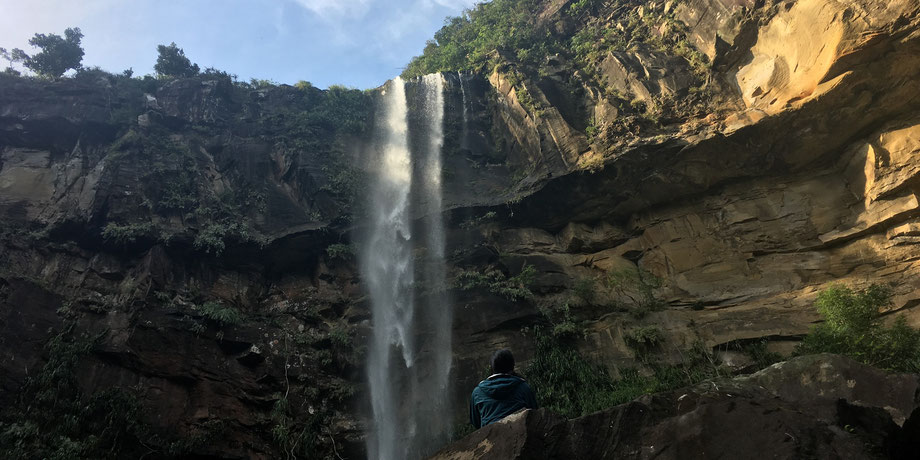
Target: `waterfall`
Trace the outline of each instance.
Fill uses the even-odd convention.
[[[468,134],[468,114],[466,89],[464,83],[462,71],[458,71],[457,74],[461,91],[462,113],[462,128],[460,142],[461,143],[460,147],[464,149],[468,148],[467,142]]]
[[[452,317],[446,293],[445,242],[442,214],[442,157],[444,114],[444,80],[442,74],[429,74],[421,79],[425,135],[422,175],[423,180],[419,192],[424,201],[425,255],[424,285],[425,294],[423,298],[424,313],[420,315],[421,329],[431,332],[425,347],[429,352],[427,378],[419,382],[419,391],[424,401],[417,407],[424,431],[420,433],[418,446],[421,453],[429,453],[446,441],[452,419],[449,404],[449,375],[452,357],[451,340]]]
[[[367,442],[368,459],[397,460],[417,458],[430,453],[446,441],[452,419],[449,403],[449,375],[451,364],[451,313],[446,294],[445,241],[442,217],[441,160],[444,103],[442,75],[427,75],[416,82],[420,113],[419,122],[410,124],[405,82],[398,77],[386,84],[376,127],[378,132],[374,152],[378,168],[369,198],[368,231],[361,254],[361,268],[369,296],[373,325],[367,356],[367,373],[374,423]],[[412,216],[419,216],[422,238],[412,238],[413,227]],[[416,277],[415,259],[420,261],[420,271]]]
[[[362,272],[370,298],[374,324],[368,349],[367,374],[374,421],[373,433],[368,438],[368,456],[373,459],[396,459],[403,456],[398,453],[400,426],[399,407],[393,373],[411,368],[414,358],[410,327],[413,314],[413,297],[411,289],[414,280],[409,209],[411,181],[411,156],[408,145],[408,125],[404,83],[399,77],[387,84],[384,94],[380,139],[376,153],[380,157],[376,183],[372,188],[370,212],[370,233],[362,252]]]

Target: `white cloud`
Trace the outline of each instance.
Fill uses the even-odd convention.
[[[478,3],[482,3],[486,0],[427,0],[447,8],[469,8]]]
[[[333,20],[348,18],[358,18],[363,17],[369,10],[373,0],[293,0],[299,5],[314,13],[324,19]]]

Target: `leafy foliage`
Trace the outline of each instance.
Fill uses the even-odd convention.
[[[626,344],[636,351],[637,355],[641,357],[658,347],[663,342],[664,337],[660,329],[655,326],[643,326],[629,330],[625,335]]]
[[[655,290],[661,287],[661,279],[643,269],[636,269],[622,269],[609,271],[602,280],[602,285],[608,293],[621,299],[617,306],[624,308],[635,318],[640,319],[652,311],[660,311],[665,305],[655,294]]]
[[[551,335],[558,338],[576,338],[584,335],[583,321],[576,318],[569,303],[565,303],[560,306],[541,307],[539,310],[544,317],[548,320],[552,327],[550,331]]]
[[[539,404],[567,417],[577,417],[630,401],[641,395],[668,390],[696,383],[719,375],[719,371],[708,352],[701,346],[694,347],[687,355],[683,364],[669,365],[648,362],[652,374],[644,377],[637,369],[620,369],[620,378],[616,380],[610,376],[604,366],[594,363],[580,354],[572,340],[549,333],[539,327],[532,330],[536,347],[534,358],[524,373],[536,393]]]
[[[572,289],[574,295],[581,303],[589,305],[593,303],[597,295],[597,281],[593,278],[579,278],[574,284]]]
[[[272,408],[271,417],[273,424],[271,431],[272,437],[277,447],[284,451],[286,458],[296,458],[300,457],[311,458],[311,453],[315,451],[318,442],[323,419],[319,414],[310,416],[304,421],[299,421],[292,413],[287,396],[278,399]]]
[[[470,290],[478,288],[485,288],[493,293],[514,301],[530,298],[533,294],[528,287],[533,283],[537,272],[534,266],[525,263],[518,275],[509,278],[503,271],[492,269],[482,272],[467,270],[461,271],[457,278],[458,288],[462,290]]]
[[[487,3],[481,3],[466,11],[460,16],[446,19],[445,24],[426,45],[422,55],[413,58],[403,73],[403,77],[408,78],[435,72],[464,70],[477,71],[488,71],[501,61],[501,56],[513,56],[525,63],[537,64],[539,60],[558,49],[550,31],[537,26],[535,13],[543,2],[539,0],[495,0]]]
[[[574,58],[584,70],[589,70],[609,50],[625,50],[637,43],[646,43],[653,48],[685,57],[695,68],[705,67],[705,57],[687,42],[685,27],[669,16],[650,11],[641,16],[633,9],[645,3],[638,0],[579,0],[570,3],[562,15],[574,19],[583,26],[570,37],[555,33],[548,24],[541,23],[534,11],[539,11],[546,3],[539,0],[494,0],[487,3],[481,3],[459,16],[446,19],[445,24],[426,45],[422,54],[412,60],[403,73],[406,78],[440,71],[489,71],[503,60],[518,62],[526,67],[538,67],[545,57],[558,53]],[[605,20],[613,12],[620,20],[616,27]],[[667,27],[668,33],[659,32],[663,25]]]
[[[326,253],[330,258],[349,259],[353,258],[356,252],[356,247],[352,244],[335,243],[330,245],[326,249]]]
[[[835,285],[820,293],[816,302],[819,313],[825,318],[825,322],[813,328],[796,350],[797,355],[826,352],[846,355],[866,364],[893,371],[920,372],[920,332],[910,327],[903,316],[899,316],[890,327],[884,325],[879,311],[890,304],[891,292],[885,287],[874,285],[862,290],[854,290],[848,287]]]
[[[63,37],[55,34],[35,34],[29,41],[29,45],[41,49],[39,53],[29,56],[20,50],[14,49],[10,58],[17,58],[22,61],[26,67],[40,75],[55,78],[62,76],[67,70],[80,68],[84,52],[80,45],[83,35],[79,28],[66,28]]]
[[[194,433],[186,439],[168,441],[143,421],[143,411],[133,391],[128,388],[109,388],[87,396],[81,392],[76,377],[77,369],[84,357],[89,354],[102,335],[77,334],[72,324],[49,340],[45,347],[48,360],[38,372],[28,379],[16,402],[0,410],[0,455],[4,458],[41,458],[59,460],[82,458],[115,459],[181,455],[209,441],[214,433],[210,428],[204,433]]]
[[[192,64],[188,57],[186,57],[183,49],[178,47],[174,41],[169,45],[157,45],[158,56],[154,69],[159,76],[168,78],[187,77],[198,75],[200,69],[197,64]]]
[[[110,222],[103,228],[102,236],[106,241],[110,240],[116,244],[122,246],[133,244],[139,238],[150,236],[153,230],[153,224],[148,222],[144,223],[118,224]]]
[[[241,323],[243,319],[243,315],[239,310],[231,306],[227,306],[220,302],[216,301],[209,301],[200,306],[200,311],[204,317],[224,325],[232,325]]]
[[[24,62],[29,57],[24,51],[18,48],[14,48],[10,50],[0,47],[0,59],[6,60],[8,63],[8,68],[3,72],[10,74],[19,75],[18,71],[14,69],[13,64],[19,62]]]

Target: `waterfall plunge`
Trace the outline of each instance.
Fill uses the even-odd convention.
[[[443,77],[439,74],[425,76],[418,82],[417,95],[421,112],[420,122],[411,125],[419,131],[411,134],[405,82],[398,77],[387,84],[377,127],[379,134],[377,153],[380,157],[376,181],[369,199],[371,206],[369,230],[361,260],[362,270],[369,292],[373,318],[373,329],[368,352],[367,373],[373,413],[373,429],[367,444],[369,459],[396,460],[421,457],[446,442],[452,417],[449,405],[449,375],[452,356],[451,345],[451,313],[446,294],[441,188],[441,149],[443,142]],[[423,238],[412,239],[411,213],[420,216]],[[414,252],[421,255],[420,290],[416,284]],[[419,209],[410,209],[412,203],[418,203]]]

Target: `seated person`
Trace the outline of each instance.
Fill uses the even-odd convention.
[[[472,392],[470,404],[470,422],[477,429],[500,420],[505,417],[526,408],[536,409],[537,405],[533,391],[523,378],[514,373],[514,358],[510,350],[504,348],[494,353],[491,360],[491,371],[493,375],[482,381],[478,385]]]

